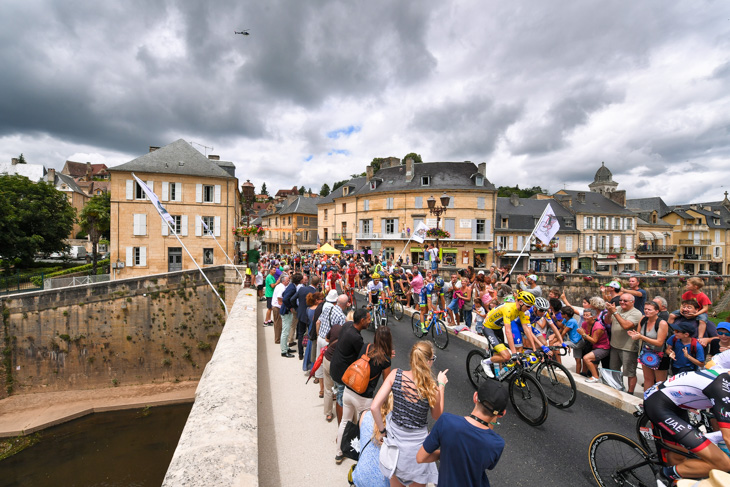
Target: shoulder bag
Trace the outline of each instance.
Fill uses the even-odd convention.
[[[369,350],[370,344],[368,344],[366,348],[366,352],[358,359],[349,366],[342,377],[342,382],[348,387],[359,394],[363,394],[367,389],[370,379],[370,358],[367,354]]]

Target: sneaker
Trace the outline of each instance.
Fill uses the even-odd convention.
[[[586,383],[596,383],[600,382],[600,379],[592,377],[590,377],[585,380]]]
[[[335,463],[338,465],[339,465],[343,462],[344,458],[344,456],[342,455],[336,455],[335,459]]]
[[[427,331],[427,327],[422,323],[420,326],[422,333],[424,333],[424,335]]]
[[[490,363],[485,363],[487,359],[486,359],[482,361],[481,365],[484,372],[488,377],[493,378],[495,377]]]

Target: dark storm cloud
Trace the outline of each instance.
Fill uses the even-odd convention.
[[[417,132],[432,140],[439,153],[451,157],[458,156],[484,158],[493,152],[497,141],[508,127],[521,115],[522,107],[517,104],[496,103],[494,99],[484,95],[478,95],[470,99],[448,99],[416,111],[410,125]]]

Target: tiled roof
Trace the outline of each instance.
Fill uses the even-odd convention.
[[[82,177],[86,175],[87,167],[87,163],[76,162],[67,160],[63,169],[64,170],[63,174],[66,174],[76,178]],[[108,167],[102,163],[97,164],[90,164],[92,177],[102,174],[106,173]]]
[[[319,198],[314,198],[299,196],[292,201],[277,213],[282,215],[289,214],[306,214],[317,215],[317,205]]]
[[[573,190],[561,190],[553,196],[557,199],[560,199],[568,197],[572,203],[570,207],[573,212],[578,213],[608,215],[633,215],[633,212],[627,209],[615,202],[598,193],[588,191],[584,192]],[[578,202],[578,193],[585,193],[585,198],[584,202]],[[563,193],[565,195],[561,198],[559,193]],[[564,204],[569,205],[566,201]]]
[[[514,206],[509,198],[500,196],[497,200],[495,231],[525,231],[529,232],[533,230],[536,223],[536,219],[540,218],[547,204],[551,204],[553,211],[558,218],[560,226],[559,233],[577,233],[575,218],[573,214],[555,201],[550,199],[535,199],[519,198],[519,206]],[[503,218],[508,218],[508,228],[501,228],[501,222]],[[572,221],[572,226],[566,225],[566,218]]]

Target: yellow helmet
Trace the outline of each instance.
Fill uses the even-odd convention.
[[[376,272],[371,275],[371,277],[374,279],[380,279],[381,277],[379,273]]]
[[[526,305],[531,306],[535,304],[535,298],[533,294],[525,291],[523,291],[518,293],[517,298],[519,300],[523,301]]]

